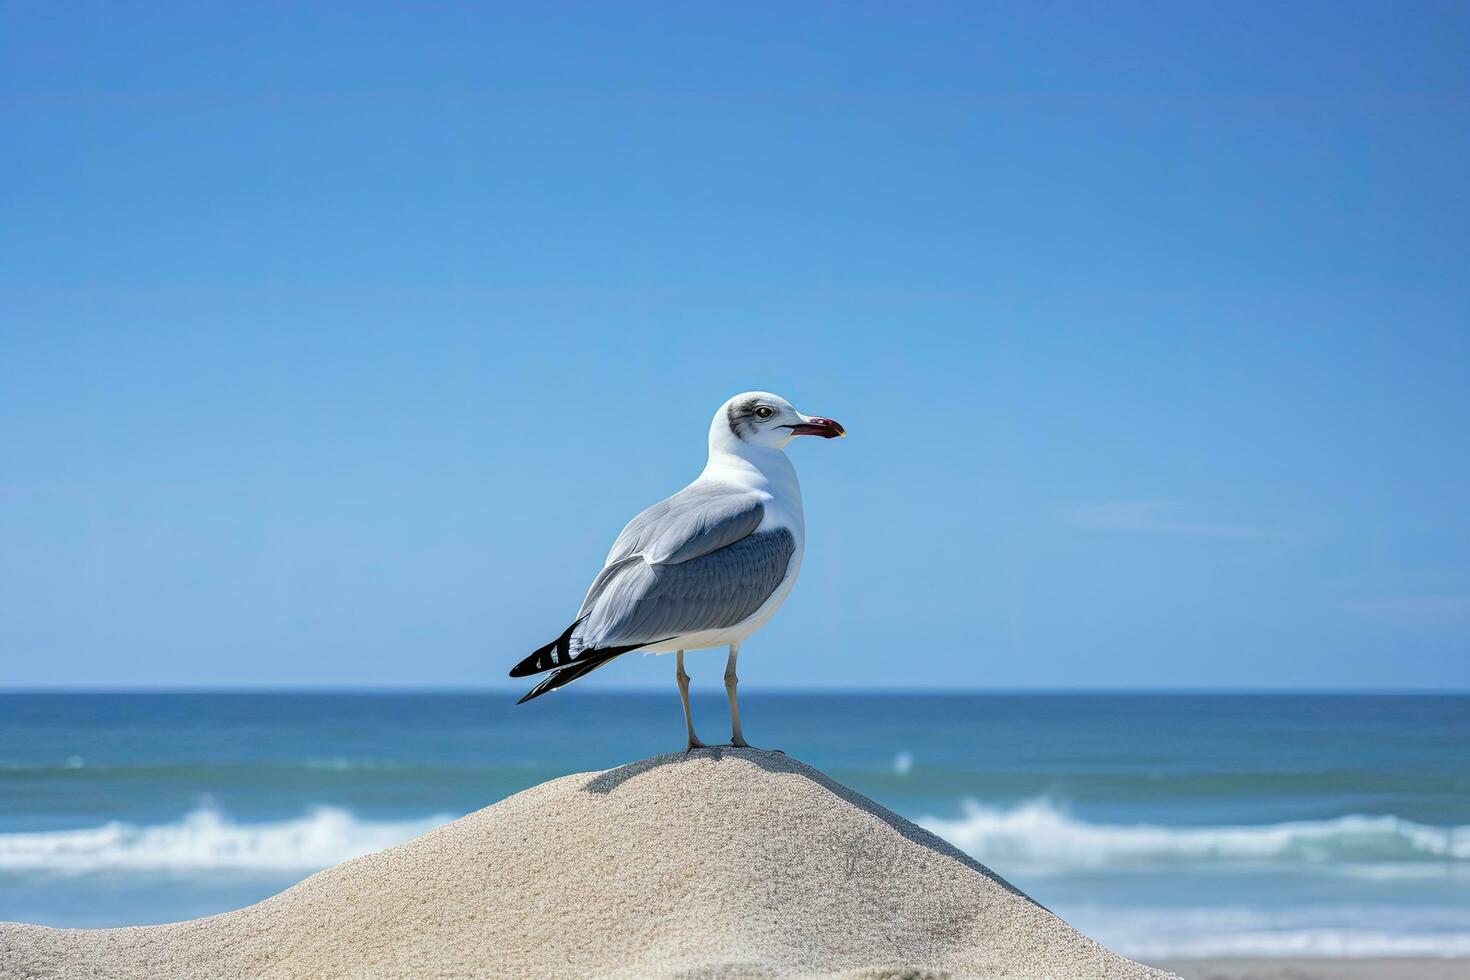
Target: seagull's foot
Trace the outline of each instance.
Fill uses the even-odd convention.
[[[729,744],[732,748],[742,748],[754,751],[765,751],[785,755],[784,751],[779,749],[767,749],[760,747],[751,745],[742,738],[733,738]]]
[[[689,738],[685,751],[685,755],[697,749],[709,748],[706,744],[696,738]]]

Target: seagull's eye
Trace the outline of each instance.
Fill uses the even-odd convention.
[[[775,415],[775,410],[768,406],[762,405],[757,407],[753,410],[756,417],[762,420],[767,420],[771,418]]]

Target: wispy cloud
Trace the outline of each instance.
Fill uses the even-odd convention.
[[[1064,513],[1069,521],[1081,527],[1108,532],[1193,537],[1230,538],[1253,538],[1266,536],[1267,532],[1260,527],[1197,520],[1179,516],[1177,504],[1166,500],[1147,499],[1118,501],[1072,508]]]
[[[1346,601],[1340,604],[1341,610],[1354,614],[1384,618],[1430,620],[1470,617],[1470,594],[1430,594],[1422,595],[1379,596]]]

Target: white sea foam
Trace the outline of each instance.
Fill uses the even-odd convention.
[[[205,806],[190,812],[177,822],[145,827],[114,821],[94,828],[60,831],[0,834],[0,872],[35,872],[69,874],[120,871],[157,872],[195,872],[215,870],[277,872],[313,871],[406,841],[452,819],[448,814],[398,821],[365,821],[338,807],[317,806],[298,817],[275,822],[244,824],[235,822],[217,808]]]
[[[1173,958],[1201,958],[1238,956],[1271,957],[1470,957],[1470,933],[1443,934],[1433,933],[1392,933],[1375,930],[1338,929],[1272,930],[1179,938],[1168,940],[1110,940],[1106,933],[1092,933],[1093,937],[1126,956],[1145,961],[1155,961]]]
[[[1256,826],[1170,826],[1147,824],[1100,824],[1077,819],[1047,800],[1040,798],[1004,810],[967,801],[962,817],[950,819],[925,816],[918,823],[980,860],[1006,870],[1046,871],[1181,864],[1264,863],[1300,866],[1415,865],[1434,862],[1470,877],[1470,826],[1438,827],[1416,823],[1393,816],[1350,815],[1327,820],[1289,822]]]
[[[1254,956],[1359,957],[1382,956],[1470,956],[1470,932],[1461,906],[1398,906],[1345,904],[1268,908],[1233,906],[1179,907],[1059,906],[1055,911],[1090,936],[1136,959],[1157,960],[1178,957]]]
[[[1329,868],[1358,878],[1470,877],[1470,826],[1435,827],[1388,816],[1355,816],[1254,826],[1172,826],[1089,823],[1042,798],[1004,809],[967,802],[962,815],[953,819],[925,817],[919,823],[979,859],[1009,874],[1178,865],[1252,865]],[[407,840],[451,819],[448,813],[406,820],[365,820],[339,807],[314,806],[297,818],[265,823],[237,823],[214,805],[204,805],[172,823],[145,826],[116,822],[79,830],[0,834],[0,871],[70,873],[101,871],[215,870],[312,871]]]

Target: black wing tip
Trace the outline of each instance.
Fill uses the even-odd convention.
[[[570,665],[569,651],[571,634],[583,620],[579,619],[569,626],[558,638],[538,649],[511,668],[508,675],[513,678],[524,677]],[[560,656],[552,660],[547,657],[553,651],[559,651]]]
[[[560,688],[599,668],[617,657],[650,644],[639,644],[635,645],[604,648],[596,650],[582,651],[579,660],[556,670],[518,700],[516,704],[522,704],[541,695]]]
[[[508,676],[512,678],[518,678],[532,675],[539,672],[531,664],[538,655],[540,651],[538,651],[525,660],[521,661],[508,672]]]
[[[515,705],[519,705],[558,689],[604,663],[610,658],[602,658],[592,661],[578,664],[555,671],[540,682],[517,701]]]

